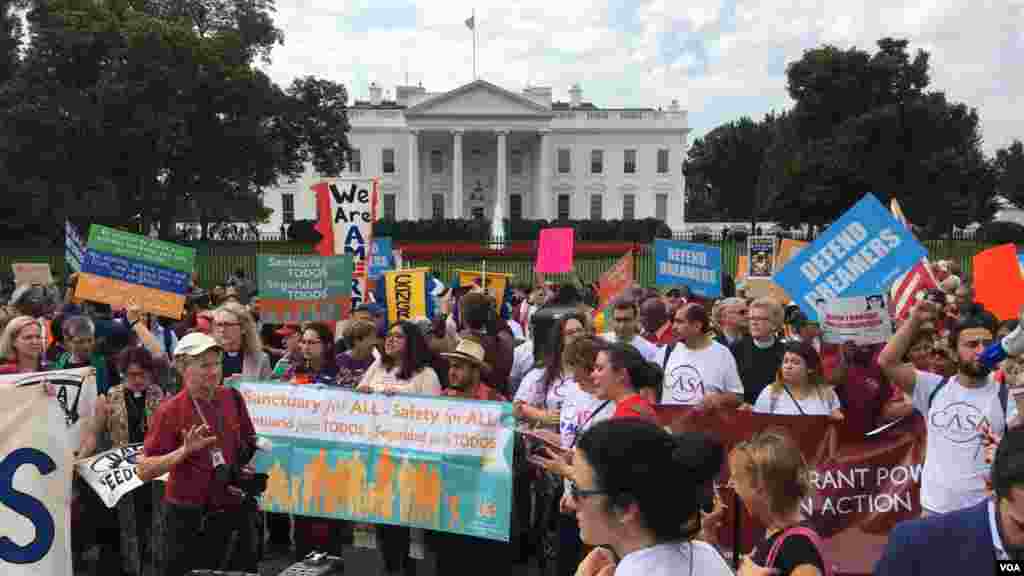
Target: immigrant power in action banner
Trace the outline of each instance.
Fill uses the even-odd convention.
[[[258,450],[254,463],[257,471],[269,474],[268,487],[260,505],[265,511],[417,527],[503,541],[509,541],[512,495],[514,420],[511,404],[435,397],[370,395],[334,388],[241,381],[235,384],[244,398],[258,435],[271,443],[270,451]]]
[[[810,479],[815,493],[800,506],[824,541],[825,551],[837,574],[871,574],[886,544],[889,532],[898,522],[920,516],[919,489],[925,449],[925,428],[923,419],[916,414],[888,428],[866,436],[853,434],[824,417],[762,415],[744,411],[701,411],[688,406],[658,406],[659,422],[676,432],[697,431],[709,434],[722,443],[727,453],[737,444],[766,429],[784,429],[799,446],[811,470]],[[730,479],[727,460],[717,483],[725,503],[730,509],[719,535],[723,551],[736,551],[746,555],[763,536],[764,530],[726,488]],[[740,542],[734,542],[734,506],[740,506]]]
[[[44,384],[47,375],[38,373],[0,377],[0,405],[3,409],[0,419],[0,538],[0,574],[7,576],[72,576],[70,545],[70,507],[73,464],[71,446],[64,425],[64,415],[55,399],[55,387]]]

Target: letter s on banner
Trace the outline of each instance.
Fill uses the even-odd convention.
[[[70,547],[68,505],[71,499],[72,458],[70,436],[65,433],[53,434],[51,422],[64,420],[56,399],[45,394],[43,384],[45,376],[41,374],[0,375],[0,404],[6,408],[0,412],[0,572],[5,576],[68,576],[72,574]]]
[[[55,538],[55,521],[44,503],[32,496],[19,491],[13,485],[14,476],[23,465],[33,465],[43,477],[56,471],[56,464],[49,455],[34,448],[19,448],[5,457],[0,464],[0,502],[18,514],[28,519],[35,529],[34,539],[24,546],[18,545],[6,533],[0,532],[0,562],[8,562],[14,564],[33,564],[43,559],[52,549]]]

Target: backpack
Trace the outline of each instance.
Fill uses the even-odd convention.
[[[1000,381],[999,386],[998,395],[1004,418],[1004,427],[1009,428],[1008,413],[1008,398],[1009,394],[1008,387],[1004,381]],[[928,401],[928,410],[930,411],[933,401],[937,394],[948,382],[950,378],[947,376],[942,379],[937,387],[929,394]]]
[[[767,557],[765,567],[768,568],[773,568],[779,552],[784,541],[788,536],[795,535],[802,535],[810,540],[821,558],[824,568],[824,572],[823,576],[833,576],[834,572],[833,568],[827,560],[823,550],[823,543],[819,535],[813,530],[804,526],[795,526],[785,530],[780,534],[771,547]]]

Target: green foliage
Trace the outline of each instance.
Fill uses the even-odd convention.
[[[13,190],[43,190],[37,197],[53,222],[87,214],[99,222],[123,222],[135,217],[144,230],[156,222],[163,237],[170,238],[178,221],[199,221],[205,233],[209,225],[225,221],[259,221],[262,217],[260,191],[278,184],[282,177],[295,180],[310,161],[321,171],[340,172],[348,149],[345,88],[317,78],[303,78],[284,91],[255,66],[258,60],[267,61],[272,48],[284,39],[272,20],[272,0],[128,0],[96,2],[83,0],[38,0],[27,13],[33,39],[12,77],[0,87],[0,131],[11,136],[0,142],[0,157]]]
[[[1001,196],[1018,208],[1024,208],[1024,146],[1019,140],[1015,140],[1010,146],[997,151],[995,161],[998,178],[998,188]]]

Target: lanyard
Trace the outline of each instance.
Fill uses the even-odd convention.
[[[213,429],[219,440],[223,441],[222,435],[223,415],[219,409],[219,405],[216,401],[216,396],[215,394],[214,407],[216,414],[216,427]],[[207,427],[211,427],[210,423],[208,422],[199,405],[195,397],[189,393],[190,398],[200,418]]]

